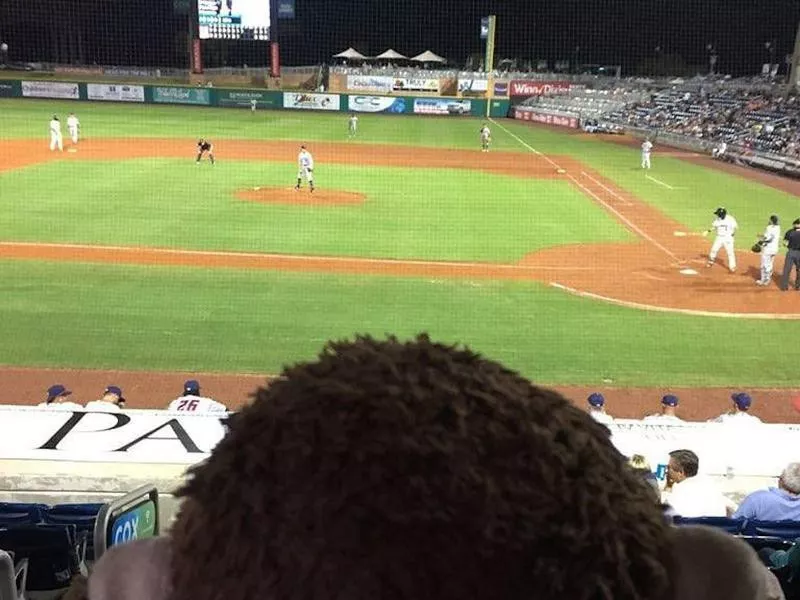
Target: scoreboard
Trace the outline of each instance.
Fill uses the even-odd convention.
[[[199,39],[212,39],[251,40],[268,41],[270,37],[270,0],[197,0],[198,12]]]

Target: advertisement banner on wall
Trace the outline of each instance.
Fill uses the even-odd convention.
[[[153,102],[158,103],[188,104],[199,105],[210,105],[210,90],[201,88],[171,87],[153,87]]]
[[[404,92],[409,91],[439,93],[439,79],[405,78],[393,78],[393,91],[399,91]]]
[[[458,89],[459,93],[484,93],[488,91],[488,79],[458,79]]]
[[[87,84],[87,96],[89,100],[127,102],[145,102],[144,90],[144,86],[135,86],[115,84],[90,84]]]
[[[347,86],[348,90],[375,92],[381,92],[388,93],[393,90],[394,81],[393,77],[381,76],[348,75],[347,78]]]
[[[510,96],[525,97],[547,95],[553,94],[559,92],[569,91],[572,87],[572,83],[565,81],[550,81],[546,82],[542,81],[514,80],[510,82]]]
[[[257,108],[280,108],[282,99],[280,92],[236,90],[226,90],[221,89],[216,90],[217,98],[216,104],[223,107],[233,107],[252,108],[252,102],[255,101]]]
[[[15,81],[0,81],[0,97],[17,97],[21,94],[20,90],[20,86],[19,82]]]
[[[508,82],[504,81],[500,82],[495,82],[494,87],[494,95],[497,96],[504,96],[502,97],[508,96],[509,86]]]
[[[579,120],[577,117],[557,115],[528,110],[524,110],[517,108],[514,113],[514,119],[528,121],[544,124],[571,128],[575,129],[579,127]]]
[[[340,110],[340,96],[335,94],[305,93],[289,93],[287,92],[283,94],[283,102],[284,108],[293,109],[323,110],[330,111],[336,111]]]
[[[385,112],[398,114],[406,112],[407,104],[405,98],[399,97],[366,96],[362,95],[350,95],[348,98],[348,110],[356,112],[368,112],[372,113]]]
[[[441,115],[470,115],[472,106],[471,100],[459,100],[435,98],[416,98],[414,101],[413,113],[418,114]]]
[[[47,98],[72,99],[79,100],[79,87],[77,83],[48,82],[38,81],[22,81],[21,86],[22,96],[26,97]]]

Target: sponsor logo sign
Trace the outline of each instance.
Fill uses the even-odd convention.
[[[509,86],[508,82],[495,82],[494,87],[494,96],[508,96]]]
[[[405,78],[394,78],[393,83],[393,91],[409,91],[426,92],[439,93],[439,79]]]
[[[210,105],[210,90],[203,88],[173,87],[153,87],[153,102],[158,103],[190,104],[197,105]]]
[[[376,96],[350,95],[348,98],[348,110],[356,112],[366,112],[375,113],[379,112],[400,113],[406,112],[407,105],[405,98],[399,98]]]
[[[128,102],[145,102],[143,86],[112,84],[87,84],[87,85],[87,95],[89,100]]]
[[[448,115],[470,115],[472,106],[471,100],[463,100],[432,98],[415,98],[414,103],[413,112],[417,114]]]
[[[336,111],[340,110],[340,96],[335,94],[305,93],[291,93],[285,92],[283,100],[284,108]]]
[[[349,90],[376,92],[381,92],[388,93],[393,91],[394,78],[385,76],[365,76],[358,75],[347,77],[347,86]]]
[[[488,91],[488,79],[458,79],[458,91],[461,93],[484,93]]]
[[[509,92],[511,96],[526,96],[524,97],[547,95],[553,94],[558,92],[569,91],[572,87],[571,82],[561,81],[552,81],[548,82],[538,81],[514,80],[510,82]]]
[[[518,120],[530,121],[550,125],[572,128],[579,128],[579,120],[577,117],[557,115],[529,110],[515,109],[515,114],[514,118]]]
[[[22,96],[27,97],[72,99],[79,100],[79,87],[77,83],[50,82],[36,81],[22,81]]]
[[[0,97],[15,97],[20,95],[19,88],[19,83],[15,81],[0,81]]]
[[[244,90],[238,91],[217,90],[217,105],[225,107],[251,107],[251,103],[255,100],[257,108],[280,108],[281,95],[276,92],[248,91]]]

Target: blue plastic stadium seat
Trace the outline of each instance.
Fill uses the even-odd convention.
[[[70,584],[72,577],[80,572],[80,560],[78,554],[77,534],[74,526],[68,525],[58,526],[38,525],[16,527],[0,528],[0,548],[8,552],[14,552],[15,560],[28,559],[28,575],[26,589],[30,591],[49,591],[67,588]]]
[[[78,534],[85,534],[86,544],[85,560],[94,561],[94,530],[97,516],[103,504],[92,503],[90,504],[65,504],[53,506],[44,513],[44,522],[53,525],[74,525]]]
[[[9,519],[16,521],[21,518],[20,515],[27,515],[27,522],[32,524],[41,523],[43,519],[43,514],[48,508],[46,504],[32,503],[12,503],[0,502],[0,518],[5,516]]]
[[[725,517],[697,517],[693,518],[675,517],[673,523],[678,526],[691,525],[700,525],[712,527],[720,529],[732,534],[738,534],[742,533],[748,521],[741,519],[733,519]]]
[[[746,535],[753,536],[775,537],[783,539],[794,540],[800,537],[800,522],[794,521],[770,521],[748,520],[742,533]]]

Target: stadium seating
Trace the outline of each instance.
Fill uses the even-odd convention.
[[[679,526],[692,525],[701,525],[718,528],[734,535],[741,534],[748,521],[741,519],[732,519],[724,517],[699,517],[695,518],[675,517],[672,524]]]
[[[769,521],[747,520],[742,531],[743,535],[755,536],[772,537],[790,540],[794,540],[800,537],[800,522],[792,521]]]
[[[2,502],[0,505],[0,525],[30,524],[34,524],[43,522],[43,514],[48,509],[47,505],[34,503],[8,503]]]
[[[15,563],[13,553],[9,553],[0,551],[0,600],[22,600],[24,597],[24,592],[26,585],[28,563],[27,559],[21,559]]]

